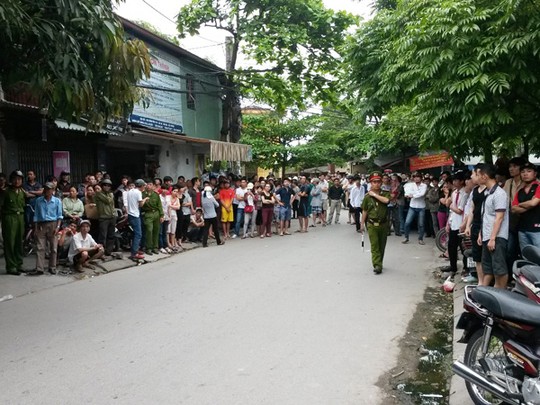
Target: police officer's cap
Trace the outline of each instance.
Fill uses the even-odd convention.
[[[112,186],[112,183],[110,179],[103,179],[100,184],[103,185],[107,185]]]
[[[372,181],[378,180],[381,180],[382,178],[381,173],[379,172],[374,172],[370,175],[369,179],[370,183]]]
[[[14,170],[10,175],[10,180],[12,180],[16,177],[20,177],[20,178],[24,179],[24,177],[23,173],[19,170]]]

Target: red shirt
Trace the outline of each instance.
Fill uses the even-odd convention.
[[[226,188],[219,190],[219,194],[220,200],[223,206],[230,207],[232,204],[233,198],[234,200],[235,193],[234,189],[230,188],[226,189]]]

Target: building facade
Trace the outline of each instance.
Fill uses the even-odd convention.
[[[149,102],[147,106],[137,105],[126,123],[112,123],[99,132],[87,131],[86,126],[70,124],[62,120],[50,120],[47,116],[47,111],[37,107],[31,96],[23,92],[5,94],[0,92],[0,167],[5,173],[17,168],[24,171],[35,170],[41,182],[49,174],[59,174],[63,169],[72,173],[72,181],[81,181],[85,173],[99,170],[108,172],[115,183],[122,175],[149,178],[168,175],[173,177],[182,175],[188,178],[201,175],[211,160],[249,159],[249,146],[219,142],[222,119],[222,88],[219,78],[225,73],[222,69],[139,26],[120,17],[127,36],[142,40],[148,46],[152,63],[151,77],[138,85],[145,90]]]

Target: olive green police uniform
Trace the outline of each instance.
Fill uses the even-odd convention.
[[[145,204],[141,208],[141,212],[143,215],[144,228],[145,232],[146,251],[157,251],[159,243],[160,220],[164,215],[160,197],[155,191],[144,191],[142,194],[143,199],[147,197],[149,198]]]
[[[368,195],[366,195],[362,204],[362,214],[367,216],[366,225],[371,247],[372,262],[375,273],[379,273],[382,272],[383,262],[388,233],[387,205]],[[382,190],[379,195],[390,199],[390,193]]]
[[[2,194],[0,198],[0,210],[2,217],[2,233],[4,244],[4,250],[6,265],[6,272],[12,274],[18,274],[18,271],[22,269],[23,263],[23,249],[24,227],[25,193],[22,188],[17,189],[10,186]]]

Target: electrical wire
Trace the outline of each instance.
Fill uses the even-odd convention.
[[[146,0],[142,0],[142,2],[148,6],[160,15],[176,26],[178,24],[177,23],[155,7]],[[200,35],[196,35],[200,38],[207,41],[215,43],[216,45],[220,45],[223,44],[219,42],[202,36]]]

